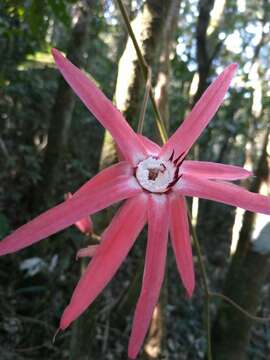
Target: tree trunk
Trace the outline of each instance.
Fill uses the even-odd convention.
[[[254,225],[256,220],[264,216],[259,214],[257,215],[247,211],[244,216],[236,252],[232,259],[231,264],[226,279],[223,293],[252,314],[256,314],[259,304],[260,306],[262,286],[270,269],[270,249],[269,238],[270,222],[266,223],[258,236],[254,239],[252,239]],[[226,303],[222,303],[219,309],[213,328],[213,355],[215,360],[243,360],[247,359],[246,349],[249,341],[251,328],[253,321],[236,310]],[[267,148],[269,136],[269,129],[265,137],[264,144],[255,177],[251,186],[250,190],[254,192],[258,192],[264,182],[269,184],[269,168],[267,160]]]
[[[42,170],[42,182],[38,186],[36,193],[36,199],[35,203],[38,205],[41,201],[47,203],[49,198],[53,195],[54,189],[57,179],[57,175],[60,173],[59,168],[59,164],[67,142],[76,98],[74,93],[70,87],[60,75],[54,105],[52,109],[48,137],[48,143],[46,149]],[[88,42],[88,31],[90,20],[90,14],[95,2],[94,0],[85,0],[78,3],[76,10],[75,17],[77,20],[72,31],[70,40],[67,49],[67,57],[80,68],[83,65],[84,59],[84,54],[87,48]]]
[[[193,105],[197,102],[207,88],[209,84],[208,80],[212,72],[212,68],[213,62],[218,55],[221,49],[222,43],[218,38],[219,32],[219,24],[222,20],[225,6],[225,1],[217,0],[199,0],[199,13],[196,30],[196,55],[198,66],[198,86],[193,98]],[[199,235],[200,240],[204,247],[207,255],[207,259],[214,264],[223,265],[226,257],[228,246],[224,245],[225,251],[223,251],[223,244],[228,237],[228,227],[223,231],[220,230],[224,223],[223,216],[215,216],[218,208],[218,212],[223,211],[220,206],[210,201],[192,198],[192,219]],[[200,150],[200,145],[195,143],[194,150],[194,160],[210,160],[205,158],[204,152]],[[233,222],[234,212],[224,208],[226,218]],[[217,252],[213,250],[215,243],[222,244],[221,251]],[[222,234],[222,238],[218,235],[214,240],[212,235],[213,233]],[[218,7],[220,12],[215,11]],[[225,151],[227,145],[223,146]],[[200,237],[201,233],[204,237]],[[209,215],[214,213],[214,216]]]
[[[214,0],[199,0],[199,13],[196,30],[196,55],[198,66],[199,81],[196,93],[193,100],[195,104],[196,103],[206,88],[210,70],[211,68],[211,55],[209,54],[208,43],[207,31],[210,21],[210,13],[212,9],[214,4]]]
[[[155,100],[158,107],[163,120],[165,122],[167,131],[169,131],[169,109],[168,94],[169,84],[171,76],[170,57],[172,51],[175,44],[174,38],[177,26],[179,15],[181,0],[172,0],[166,19],[165,25],[164,26],[162,46],[160,54],[157,75],[157,80],[155,88]]]

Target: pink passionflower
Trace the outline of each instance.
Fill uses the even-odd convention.
[[[194,291],[194,273],[185,200],[184,196],[193,196],[217,201],[251,211],[270,214],[270,201],[268,197],[252,193],[228,181],[247,178],[251,173],[239,167],[206,162],[185,160],[188,151],[215,114],[222,101],[237,67],[236,63],[229,65],[208,88],[182,124],[162,148],[147,139],[136,134],[128,124],[121,114],[87,76],[54,49],[52,52],[58,68],[66,80],[85,105],[114,138],[125,160],[102,171],[86,183],[68,200],[47,211],[6,237],[0,244],[0,255],[17,251],[75,223],[80,219],[97,212],[119,201],[126,200],[105,231],[90,263],[75,289],[72,298],[61,319],[60,327],[63,331],[91,304],[112,278],[127,255],[144,225],[148,222],[148,238],[144,274],[141,293],[136,307],[129,345],[129,357],[133,359],[137,356],[150,323],[154,307],[157,303],[164,275],[168,236],[169,231],[179,272],[184,286],[190,297]]]

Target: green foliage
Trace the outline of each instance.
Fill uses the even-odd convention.
[[[48,22],[46,18],[44,15],[46,9],[45,4],[46,4],[43,0],[42,2],[38,1],[32,1],[26,14],[27,14],[26,21],[28,21],[29,25],[29,29],[30,31],[36,39],[44,39],[48,26]]]
[[[43,1],[33,0],[4,0],[0,2],[0,52],[2,55],[2,59],[0,67],[0,73],[4,73],[8,71],[8,66],[12,66],[12,63],[17,64],[24,60],[27,54],[31,54],[38,50],[45,49],[56,23],[58,28],[64,25],[65,31],[69,31],[71,26],[71,6],[74,1],[71,0],[67,1],[59,0],[55,1],[47,0]]]

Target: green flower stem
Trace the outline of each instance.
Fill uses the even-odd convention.
[[[147,79],[144,96],[139,119],[137,130],[137,133],[142,134],[143,130],[144,121],[147,105],[149,97],[149,94],[151,87],[152,71],[150,67],[149,68],[148,66]]]

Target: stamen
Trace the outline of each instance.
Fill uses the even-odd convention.
[[[180,167],[184,161],[185,159],[185,157],[183,157],[183,159],[179,162],[177,166]]]
[[[183,152],[173,161],[174,165],[177,165],[178,162],[185,153],[185,151]]]
[[[177,178],[179,173],[179,166],[177,166],[175,173],[174,178]]]
[[[174,156],[174,150],[173,150],[171,155],[169,159],[168,160],[168,161],[172,161]]]
[[[177,178],[170,183],[168,187],[168,190],[172,188],[170,187],[173,187],[178,181],[179,180],[182,178],[183,174],[180,174]]]

